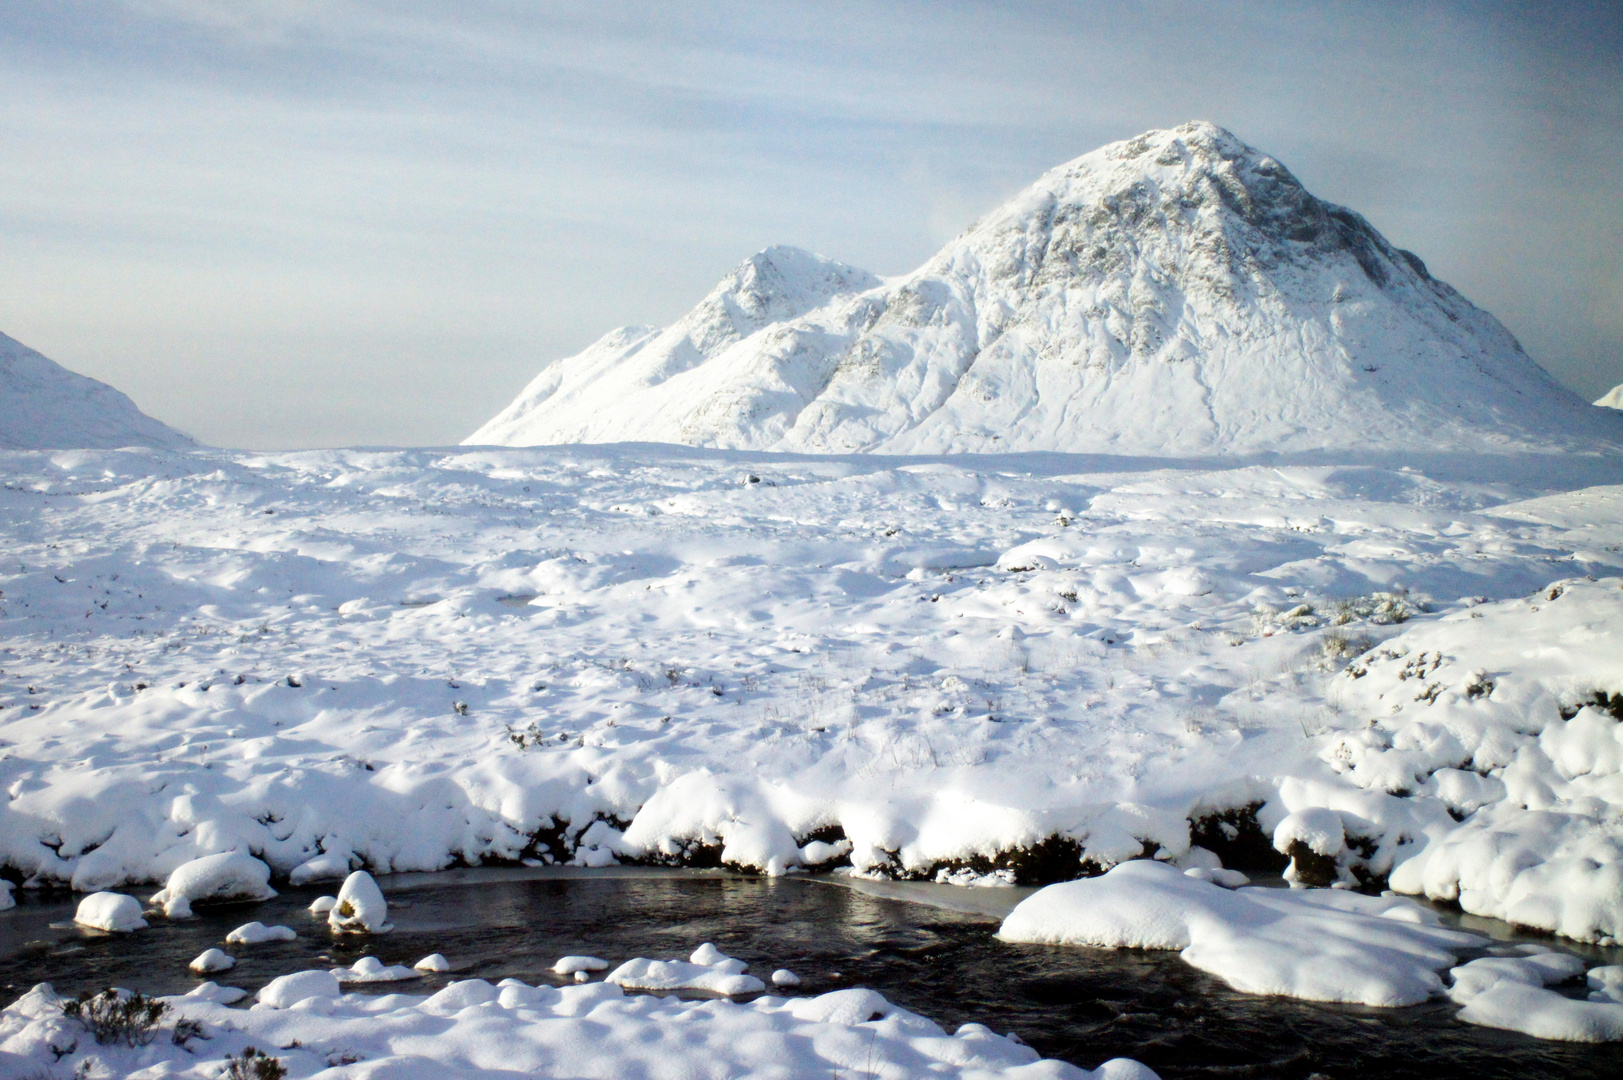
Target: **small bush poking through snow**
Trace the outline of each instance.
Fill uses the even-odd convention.
[[[164,1003],[137,993],[127,995],[112,987],[95,994],[85,991],[78,998],[61,1003],[63,1015],[80,1023],[100,1045],[120,1044],[132,1047],[149,1045],[158,1034],[160,1021],[169,1008]]]
[[[251,1046],[245,1048],[240,1055],[228,1055],[226,1069],[221,1075],[222,1080],[283,1080],[287,1075],[287,1070],[280,1060]]]
[[[1337,630],[1327,631],[1320,644],[1324,667],[1332,668],[1368,651],[1374,644],[1372,639],[1362,634],[1352,634]]]

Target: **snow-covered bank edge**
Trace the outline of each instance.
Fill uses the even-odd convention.
[[[734,1075],[845,1075],[847,1070],[865,1074],[1043,1078],[1054,1080],[1153,1080],[1156,1074],[1138,1062],[1117,1058],[1090,1072],[1048,1058],[979,1024],[966,1024],[950,1035],[931,1021],[893,1005],[875,991],[854,988],[801,999],[764,995],[746,1003],[629,995],[612,981],[560,987],[464,979],[429,996],[342,994],[326,972],[302,972],[248,1010],[231,1009],[220,1000],[231,996],[211,982],[184,996],[157,999],[161,1016],[134,1039],[96,1039],[86,1025],[64,1015],[63,1003],[46,983],[35,987],[0,1012],[0,1071],[16,1076],[127,1075],[142,1070],[173,1077],[217,1077],[235,1061],[251,1065],[260,1054],[275,1059],[283,1071],[244,1075],[388,1076],[428,1080],[454,1073],[548,1076],[689,1076],[695,1062],[729,1067]]]

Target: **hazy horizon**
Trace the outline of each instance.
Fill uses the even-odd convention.
[[[625,323],[670,323],[743,258],[771,244],[796,244],[888,276],[909,271],[982,214],[1056,164],[1146,129],[1208,118],[1285,162],[1316,195],[1350,206],[1512,330],[1538,363],[1589,400],[1623,379],[1623,180],[1614,163],[1623,135],[1623,27],[1605,4],[1034,4],[1012,11],[976,4],[709,5],[649,11],[633,5],[407,4],[131,0],[42,3],[0,11],[0,65],[8,85],[0,206],[13,253],[0,267],[0,330],[68,367],[119,387],[149,413],[212,444],[269,448],[368,444],[439,445],[457,442],[502,407],[543,366]]]

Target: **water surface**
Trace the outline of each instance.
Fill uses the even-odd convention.
[[[706,940],[750,964],[754,975],[787,966],[804,979],[796,994],[867,985],[950,1030],[971,1020],[1020,1037],[1043,1053],[1090,1068],[1115,1055],[1135,1057],[1168,1078],[1411,1078],[1623,1077],[1623,1047],[1554,1043],[1458,1023],[1448,1001],[1389,1010],[1240,995],[1168,953],[1006,944],[993,939],[998,917],[1023,891],[863,885],[868,893],[825,879],[758,879],[718,873],[620,870],[568,873],[497,870],[382,878],[396,930],[382,936],[334,938],[304,909],[322,889],[290,889],[267,903],[199,908],[199,918],[174,924],[157,917],[149,930],[112,936],[62,926],[72,917],[73,901],[20,894],[20,906],[0,915],[0,984],[8,1001],[42,980],[66,994],[116,985],[155,994],[183,993],[200,982],[185,965],[206,947],[223,946],[240,962],[216,980],[253,990],[287,971],[352,963],[363,954],[409,965],[430,952],[442,952],[456,968],[451,974],[361,988],[375,992],[428,992],[455,979],[473,977],[562,984],[548,969],[561,954],[584,953],[609,959],[682,957]],[[301,936],[294,942],[225,947],[225,933],[250,919],[292,926]],[[1587,950],[1560,942],[1595,963],[1619,962],[1619,950]],[[899,896],[943,898],[964,911],[925,906]],[[1464,918],[1465,927],[1505,935],[1504,926]]]

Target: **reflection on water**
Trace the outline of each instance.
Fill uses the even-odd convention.
[[[1461,1024],[1446,1001],[1397,1010],[1322,1005],[1236,994],[1171,954],[1002,944],[990,937],[997,921],[985,913],[939,910],[817,881],[644,873],[540,878],[497,872],[471,887],[446,876],[414,875],[385,881],[396,930],[381,937],[334,939],[303,910],[318,890],[291,890],[267,903],[202,909],[197,920],[172,924],[158,917],[150,929],[121,937],[50,926],[71,919],[72,902],[41,903],[25,895],[21,907],[0,915],[0,984],[8,1001],[40,980],[67,994],[114,984],[151,993],[182,993],[198,982],[184,965],[243,921],[283,922],[301,933],[298,941],[228,948],[240,965],[217,980],[252,990],[277,975],[307,967],[352,963],[364,954],[407,965],[430,952],[443,952],[457,969],[449,975],[368,988],[374,992],[426,992],[460,977],[562,983],[548,969],[561,954],[588,953],[611,959],[683,956],[705,940],[750,963],[758,975],[784,965],[803,977],[802,994],[863,984],[951,1029],[970,1020],[1019,1035],[1042,1052],[1090,1068],[1113,1056],[1134,1056],[1169,1078],[1364,1078],[1623,1077],[1623,1047],[1551,1043]]]

